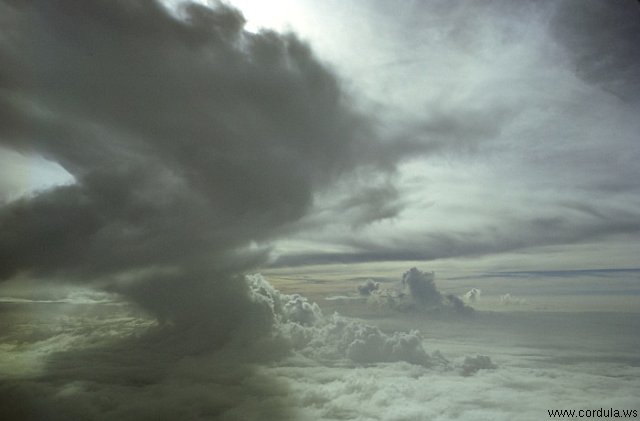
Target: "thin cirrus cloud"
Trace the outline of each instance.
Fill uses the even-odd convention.
[[[372,102],[383,134],[384,155],[398,164],[393,180],[401,204],[397,211],[364,224],[343,223],[341,209],[331,214],[322,201],[308,218],[312,226],[323,220],[323,230],[310,229],[276,247],[280,255],[275,264],[280,266],[335,262],[394,260],[428,260],[452,257],[496,256],[521,250],[533,251],[537,248],[556,244],[580,266],[609,266],[615,256],[603,254],[597,262],[579,252],[578,245],[596,243],[610,251],[630,242],[638,231],[638,134],[637,57],[630,47],[638,36],[638,5],[632,1],[620,6],[596,1],[586,4],[571,2],[482,2],[408,2],[389,11],[390,5],[377,2],[357,2],[308,7],[318,13],[318,20],[335,29],[335,36],[326,37],[302,24],[298,28],[331,61],[345,79]],[[356,60],[346,59],[353,44],[367,52]],[[634,266],[633,256],[628,252],[622,266]],[[317,240],[317,251],[307,252],[310,240]],[[358,31],[344,31],[345,22],[355,25]]]

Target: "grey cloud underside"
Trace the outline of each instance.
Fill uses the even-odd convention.
[[[272,267],[279,267],[337,263],[357,263],[383,261],[427,261],[448,258],[489,255],[550,245],[569,245],[601,240],[615,236],[630,237],[640,232],[640,223],[633,212],[612,212],[606,215],[580,215],[572,214],[555,217],[543,217],[524,220],[505,218],[501,224],[486,226],[482,229],[454,232],[437,231],[430,233],[413,233],[405,235],[400,234],[381,238],[370,238],[366,239],[343,237],[342,244],[352,250],[336,253],[300,253],[281,256],[272,263]]]
[[[608,2],[604,1],[565,1],[558,3],[557,12],[552,23],[552,27],[559,41],[566,47],[579,75],[589,81],[599,85],[625,100],[637,101],[640,94],[640,52],[637,47],[640,42],[640,4],[635,1]]]
[[[270,33],[251,34],[243,31],[244,19],[238,11],[219,4],[214,9],[186,3],[174,14],[153,0],[69,2],[2,2],[3,23],[0,51],[3,64],[0,74],[0,140],[4,146],[26,153],[38,153],[62,165],[75,179],[75,183],[6,204],[0,208],[0,278],[8,279],[25,272],[30,276],[90,282],[131,295],[159,314],[174,318],[188,317],[178,308],[212,307],[199,297],[223,296],[214,302],[242,302],[243,288],[228,278],[265,260],[267,248],[246,249],[250,243],[271,239],[308,211],[315,193],[362,163],[361,156],[371,157],[375,140],[367,120],[353,112],[336,79],[295,36]]]

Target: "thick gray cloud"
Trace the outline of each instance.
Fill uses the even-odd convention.
[[[161,324],[139,336],[123,332],[119,341],[98,340],[87,349],[64,349],[50,355],[38,380],[2,383],[2,395],[10,397],[3,414],[13,417],[49,417],[128,418],[251,419],[259,412],[268,419],[290,419],[280,399],[284,389],[277,381],[262,376],[252,362],[274,359],[293,349],[303,348],[303,354],[321,351],[332,358],[361,363],[406,360],[420,364],[431,363],[417,333],[386,335],[377,329],[341,319],[324,319],[318,309],[297,295],[274,307],[279,295],[258,293],[240,273],[265,262],[269,249],[261,244],[286,232],[309,211],[315,196],[344,175],[365,167],[391,171],[394,166],[379,157],[370,121],[355,112],[335,77],[314,56],[309,47],[293,35],[244,33],[241,13],[220,3],[212,9],[190,3],[170,11],[156,1],[2,2],[3,25],[0,48],[3,64],[0,79],[0,140],[3,148],[39,155],[62,166],[75,182],[6,202],[0,209],[0,279],[15,281],[22,279],[78,283],[124,295],[151,313]],[[340,204],[352,211],[355,226],[395,215],[398,206],[376,209],[395,196],[394,185],[382,183]],[[257,395],[263,404],[248,410],[241,403]],[[191,385],[185,394],[171,395],[184,383]],[[64,385],[59,394],[49,384]],[[200,366],[211,367],[201,376]]]
[[[432,306],[436,307],[441,305],[443,298],[441,294],[437,289],[435,283],[435,273],[421,272],[416,268],[412,268],[403,274],[401,281],[402,289],[414,300],[416,305],[422,307],[428,307]]]
[[[0,42],[2,61],[0,117],[0,140],[5,147],[41,155],[63,166],[75,178],[75,183],[11,202],[0,209],[0,278],[7,279],[21,275],[88,282],[129,295],[162,318],[182,323],[205,312],[210,320],[222,316],[219,326],[229,325],[233,308],[250,312],[242,279],[233,279],[234,274],[263,262],[268,250],[255,244],[273,237],[306,213],[316,192],[360,164],[358,160],[374,141],[367,121],[352,110],[336,79],[314,56],[309,47],[294,36],[266,32],[251,34],[243,31],[244,17],[236,10],[220,4],[212,8],[187,3],[172,12],[156,1],[113,2],[109,1],[78,2],[69,0],[53,4],[48,2],[3,3],[3,35]]]
[[[360,294],[368,296],[368,303],[373,309],[380,310],[385,313],[389,310],[397,311],[405,313],[424,314],[431,316],[443,316],[447,318],[452,315],[459,316],[470,316],[474,314],[474,309],[466,304],[461,298],[453,294],[441,292],[435,284],[435,272],[423,272],[414,267],[403,273],[399,283],[390,287],[385,288],[371,280],[358,287]]]
[[[640,95],[640,53],[637,46],[640,41],[640,3],[632,1],[613,2],[600,0],[568,1],[558,2],[557,10],[552,23],[554,32],[558,39],[566,48],[569,56],[575,65],[576,72],[588,81],[599,85],[625,100],[637,101]]]

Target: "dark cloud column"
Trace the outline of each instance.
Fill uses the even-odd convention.
[[[233,324],[226,315],[233,305],[239,315],[253,313],[242,282],[234,276],[257,265],[267,256],[265,248],[247,246],[273,238],[307,212],[315,193],[358,165],[358,150],[372,140],[368,122],[353,111],[333,75],[317,61],[308,46],[293,36],[267,32],[252,34],[243,31],[243,18],[237,10],[220,4],[213,9],[186,3],[173,12],[154,1],[64,1],[2,2],[3,20],[0,54],[1,60],[0,142],[6,147],[42,155],[62,165],[75,179],[75,183],[6,204],[0,209],[0,278],[7,279],[20,275],[86,283],[125,293],[165,319],[181,323],[200,319],[217,320],[213,325]]]

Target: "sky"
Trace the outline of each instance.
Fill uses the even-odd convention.
[[[399,4],[370,1],[302,2],[234,2],[244,15],[246,34],[259,34],[262,28],[293,32],[313,49],[314,55],[336,85],[334,95],[359,118],[360,144],[348,144],[324,122],[301,121],[297,130],[307,133],[309,146],[318,135],[322,150],[299,150],[299,156],[270,167],[274,170],[289,165],[295,180],[296,164],[307,179],[315,171],[333,178],[300,186],[293,195],[275,174],[272,180],[291,204],[284,229],[276,235],[253,234],[241,241],[268,249],[268,265],[293,267],[319,263],[402,261],[462,261],[480,268],[514,270],[544,266],[548,269],[590,269],[636,267],[638,219],[638,98],[637,7],[632,1],[613,6],[600,2],[524,2],[518,6],[507,2],[403,2]],[[19,141],[15,133],[5,137],[2,147],[4,203],[51,185],[77,182],[79,169],[56,151],[37,146],[35,140]],[[324,153],[332,165],[314,171],[315,157]],[[204,132],[184,134],[177,126],[197,123],[178,119],[173,124],[182,136],[204,136]],[[196,109],[206,109],[205,100],[191,97]],[[150,82],[141,63],[140,74],[128,76]],[[177,107],[178,93],[166,92],[166,98],[175,97]],[[327,113],[312,113],[314,118],[330,117]],[[180,89],[163,82],[164,90]],[[30,103],[34,110],[46,105]]]
[[[629,408],[639,387],[633,377],[608,378],[606,373],[638,369],[630,350],[637,345],[638,252],[640,248],[640,118],[640,5],[634,1],[380,1],[374,0],[185,2],[0,0],[0,309],[6,317],[0,341],[0,368],[10,380],[0,384],[14,417],[113,419],[251,419],[263,412],[268,419],[513,419],[518,409],[486,394],[476,402],[464,402],[446,393],[463,377],[469,380],[457,391],[465,395],[495,385],[519,402],[530,389],[543,393],[528,412],[531,419],[563,389],[569,403],[586,406],[603,386],[621,393],[601,404]],[[568,295],[599,310],[627,312],[629,317],[608,314],[589,331],[594,315],[565,316]],[[611,334],[587,355],[562,351]],[[544,390],[536,378],[553,379],[564,372],[560,389]],[[538,326],[560,327],[551,340],[542,340]],[[594,385],[591,394],[568,393],[584,381]],[[428,398],[416,392],[432,380],[437,386]],[[427,346],[426,330],[444,353]],[[408,379],[401,392],[393,387],[398,376]],[[433,326],[407,314],[433,316]],[[427,398],[435,403],[427,410],[417,403]],[[376,391],[372,375],[386,379]]]
[[[249,26],[290,27],[310,42],[347,82],[348,86],[375,115],[385,143],[397,153],[396,169],[380,188],[362,188],[361,198],[335,199],[328,204],[322,200],[308,220],[323,226],[320,233],[315,227],[281,244],[280,264],[344,261],[475,259],[477,266],[520,268],[546,266],[557,269],[637,267],[638,151],[638,52],[632,45],[638,40],[637,5],[628,1],[614,6],[599,2],[524,2],[518,5],[507,2],[352,2],[281,2],[268,13],[248,2],[245,6]],[[318,252],[318,242],[327,248]]]

